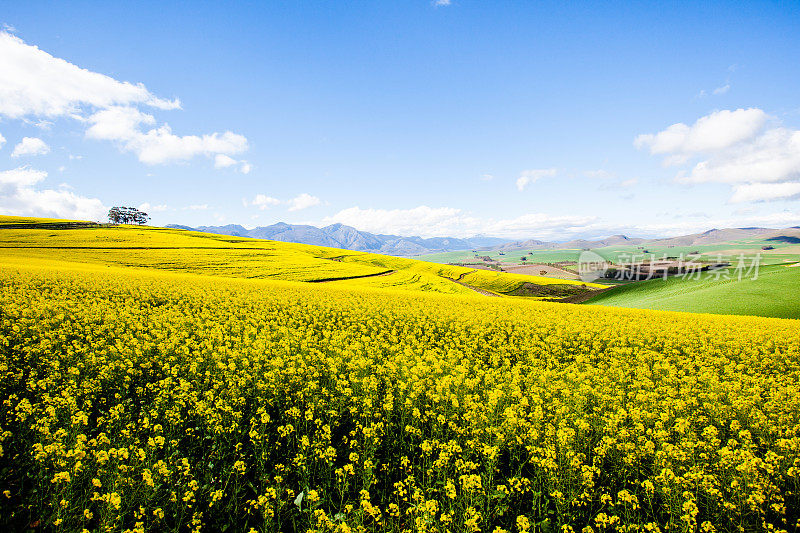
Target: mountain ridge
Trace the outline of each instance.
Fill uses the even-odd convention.
[[[752,238],[800,237],[800,232],[795,228],[780,229],[757,227],[735,228],[714,228],[701,232],[681,236],[660,238],[637,238],[619,234],[594,240],[576,239],[564,242],[554,242],[535,239],[513,240],[477,235],[470,238],[437,237],[425,238],[417,236],[406,237],[402,236],[370,233],[339,223],[320,227],[279,222],[271,225],[249,229],[237,224],[193,227],[169,223],[166,227],[226,235],[307,244],[404,257],[453,251],[474,250],[494,251],[566,249],[583,249],[630,245],[688,246],[706,244],[714,244]]]
[[[309,225],[296,225],[279,222],[269,226],[257,227],[249,230],[240,225],[232,224],[221,226],[203,226],[193,227],[169,223],[166,228],[171,228],[242,237],[256,238],[323,246],[398,256],[411,256],[424,254],[492,247],[508,242],[508,240],[499,238],[480,236],[464,239],[448,237],[423,238],[418,236],[406,237],[395,235],[372,234],[340,223],[332,224],[321,228]]]

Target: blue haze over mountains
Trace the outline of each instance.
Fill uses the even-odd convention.
[[[465,239],[445,237],[424,238],[374,234],[366,232],[338,223],[320,228],[309,225],[297,225],[280,222],[269,226],[253,228],[249,230],[240,225],[208,226],[193,227],[171,224],[166,227],[235,236],[265,239],[330,247],[400,256],[408,256],[449,251],[467,250],[480,248],[485,249],[505,244],[511,241],[500,238],[477,236]]]

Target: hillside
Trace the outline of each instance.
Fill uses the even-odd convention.
[[[800,294],[800,267],[781,265],[772,265],[760,268],[757,280],[746,276],[740,280],[734,274],[733,279],[717,279],[712,275],[705,275],[699,280],[676,277],[638,282],[616,287],[603,292],[587,301],[586,305],[595,305],[691,312],[790,318],[800,319],[800,306],[796,296]]]
[[[74,221],[61,221],[62,229],[48,220],[39,228],[36,219],[25,219],[24,228],[16,217],[0,217],[0,265],[37,264],[43,267],[65,264],[75,267],[88,264],[144,269],[155,269],[183,273],[241,278],[252,278],[335,284],[347,282],[363,287],[469,295],[481,294],[526,296],[547,299],[557,299],[571,297],[603,286],[550,278],[498,273],[369,253],[326,247],[188,231],[180,229],[131,226],[104,226],[93,224],[74,227]]]

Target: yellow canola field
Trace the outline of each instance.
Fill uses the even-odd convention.
[[[800,325],[797,321],[593,308],[514,299],[456,296],[264,280],[241,280],[149,270],[32,259],[26,265],[9,258],[0,267],[0,530],[95,531],[564,531],[795,531],[800,507]]]
[[[99,226],[74,228],[67,225],[72,221],[60,221],[66,229],[60,229],[49,219],[27,219],[19,217],[0,217],[0,262],[12,264],[43,260],[62,261],[138,268],[238,278],[254,278],[309,282],[318,281],[338,282],[354,278],[364,278],[357,283],[347,284],[369,287],[387,287],[415,291],[427,291],[448,294],[465,294],[473,291],[452,281],[468,277],[470,285],[499,294],[514,294],[517,288],[524,284],[543,289],[528,296],[546,298],[565,297],[604,286],[552,278],[496,273],[395,257],[325,247],[186,231],[177,229],[130,226]],[[388,280],[367,278],[392,271],[399,273]],[[544,286],[558,286],[557,294]],[[23,229],[13,225],[25,224]]]

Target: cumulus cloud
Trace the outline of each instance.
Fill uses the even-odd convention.
[[[146,202],[139,205],[138,209],[148,213],[161,212],[165,211],[169,209],[167,205],[163,204],[153,205],[147,202]]]
[[[235,154],[245,151],[248,147],[246,137],[228,131],[222,134],[216,133],[199,136],[195,135],[181,136],[174,135],[167,124],[144,131],[141,126],[156,124],[155,118],[132,107],[121,107],[115,106],[93,113],[86,121],[92,125],[85,131],[88,138],[115,141],[123,151],[129,151],[135,153],[140,161],[147,164],[158,164],[177,161],[185,161],[198,155],[215,156],[223,156],[232,159],[226,154]],[[215,165],[220,161],[216,160]]]
[[[219,169],[232,167],[238,165],[237,171],[243,174],[248,174],[252,170],[252,166],[248,162],[243,160],[241,161],[235,159],[225,154],[216,154],[214,166]]]
[[[738,185],[734,187],[734,192],[731,198],[731,202],[735,203],[748,202],[760,202],[785,199],[793,199],[800,198],[800,183],[794,182],[789,182],[785,183],[755,183],[743,185]]]
[[[41,138],[25,137],[14,148],[10,157],[13,157],[43,155],[50,152],[50,148]]]
[[[5,32],[0,32],[0,113],[10,118],[21,118],[27,116],[54,117],[80,115],[83,107],[103,108],[113,105],[143,104],[161,109],[175,109],[180,107],[180,100],[168,100],[156,97],[144,85],[118,81],[110,77],[84,69],[23,42],[20,38]]]
[[[139,106],[160,110],[180,109],[180,100],[157,97],[142,84],[118,81],[111,77],[84,69],[39,49],[6,32],[0,32],[0,116],[29,121],[29,117],[42,118],[72,118],[88,126],[86,137],[115,142],[122,150],[135,153],[141,162],[148,164],[159,164],[188,160],[201,155],[215,158],[219,155],[232,156],[248,149],[247,140],[244,136],[230,132],[183,136],[174,134],[168,124],[158,124],[154,116],[140,110]]]
[[[321,200],[317,197],[311,195],[307,193],[302,193],[289,201],[289,211],[297,211],[306,209],[311,207],[316,206],[321,204]]]
[[[651,153],[665,155],[668,162],[688,163],[691,158],[700,159],[690,167],[680,171],[676,177],[677,181],[684,183],[726,183],[735,186],[731,201],[738,202],[776,200],[796,197],[794,184],[800,181],[800,130],[793,130],[779,125],[768,128],[768,115],[760,109],[751,108],[732,111],[719,111],[701,118],[691,127],[684,124],[676,124],[657,134],[640,135],[634,142],[638,148],[648,147]],[[770,183],[777,186],[770,187],[756,186]]]
[[[781,128],[770,129],[749,142],[740,144],[736,149],[722,151],[715,153],[708,159],[698,162],[687,175],[681,176],[679,180],[690,183],[718,182],[722,183],[779,182],[800,178],[800,131]]]
[[[726,149],[736,144],[753,138],[766,124],[768,117],[762,110],[755,108],[750,109],[724,110],[715,112],[700,118],[691,126],[681,123],[677,123],[656,134],[643,134],[636,137],[633,144],[639,149],[648,148],[651,154],[669,154],[673,156],[665,161],[669,163],[678,163],[683,162],[693,155]]]
[[[101,220],[108,210],[99,199],[80,196],[60,186],[59,190],[45,189],[40,189],[36,186],[48,177],[46,172],[26,167],[20,167],[12,170],[0,171],[0,211],[8,215],[47,217],[92,220]]]
[[[516,185],[519,191],[523,191],[528,185],[542,178],[555,176],[558,170],[554,168],[550,168],[548,169],[536,169],[523,171],[517,180]]]
[[[224,154],[217,154],[215,157],[215,162],[214,164],[215,168],[226,168],[237,164],[237,160],[234,159]]]
[[[245,206],[250,205],[258,208],[264,210],[270,207],[280,205],[282,202],[278,199],[262,194],[257,194],[251,202],[244,201]]]
[[[283,200],[262,194],[257,194],[251,201],[245,198],[242,202],[245,207],[255,207],[262,210],[281,205],[287,206],[289,211],[298,211],[322,204],[320,199],[307,193],[303,193],[289,200]]]
[[[373,233],[428,237],[469,237],[480,234],[511,238],[555,238],[589,230],[596,221],[596,217],[578,216],[554,216],[538,213],[533,213],[510,219],[485,219],[473,216],[457,208],[447,207],[433,208],[425,205],[407,209],[362,209],[358,207],[351,207],[323,219],[323,224],[343,223]]]
[[[2,134],[0,134],[0,147],[1,149],[6,142],[6,139],[4,138]]]

